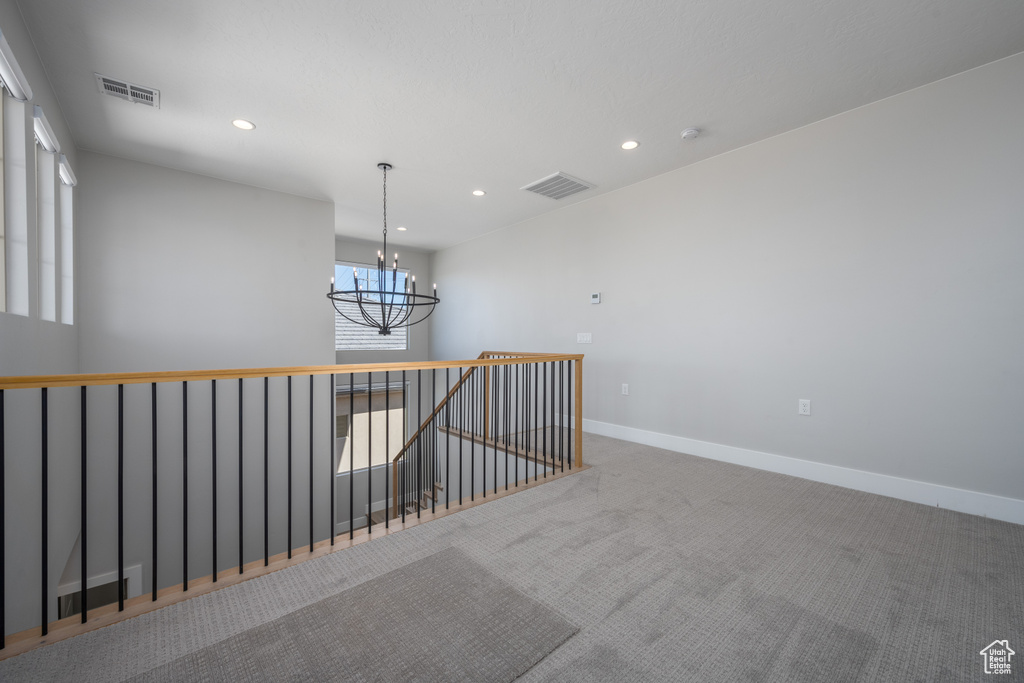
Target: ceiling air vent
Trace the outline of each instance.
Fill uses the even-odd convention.
[[[157,108],[160,108],[160,94],[159,90],[104,76],[94,73],[101,94],[110,95],[127,101]]]
[[[593,188],[591,184],[563,173],[559,172],[527,185],[520,189],[530,191],[557,200]]]

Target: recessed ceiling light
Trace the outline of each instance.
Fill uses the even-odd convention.
[[[401,226],[396,229],[399,231],[406,231],[407,229],[406,227],[402,226]]]
[[[632,150],[637,148],[640,143],[634,140],[629,140],[621,144],[621,148],[624,150]]]
[[[255,124],[250,121],[243,119],[236,119],[232,121],[232,125],[242,130],[252,130],[256,127]]]
[[[485,191],[481,190],[477,189],[479,190],[475,190],[471,193],[475,196],[483,196],[487,193]]]

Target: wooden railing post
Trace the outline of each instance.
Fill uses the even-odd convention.
[[[575,441],[574,445],[575,449],[575,460],[574,465],[580,468],[583,464],[582,452],[583,450],[582,428],[583,420],[583,378],[582,357],[575,362],[575,382],[574,391],[575,395],[574,416]]]

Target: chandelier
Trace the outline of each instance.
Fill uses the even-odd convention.
[[[398,271],[398,253],[395,254],[392,268],[389,274],[385,264],[387,248],[387,172],[393,167],[389,164],[381,162],[376,166],[383,171],[383,251],[378,251],[376,271],[368,267],[366,278],[360,281],[357,268],[353,268],[354,289],[350,290],[336,290],[334,278],[331,279],[331,289],[327,296],[332,302],[337,313],[354,324],[377,329],[379,335],[390,335],[392,329],[413,326],[430,316],[439,300],[435,283],[432,295],[416,293],[415,275],[408,279]]]

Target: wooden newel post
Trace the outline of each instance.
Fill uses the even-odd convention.
[[[575,467],[582,467],[583,463],[583,459],[582,455],[583,449],[583,376],[583,357],[582,354],[575,364],[575,384],[574,391],[575,395],[574,416],[575,441],[574,445],[575,449]]]

